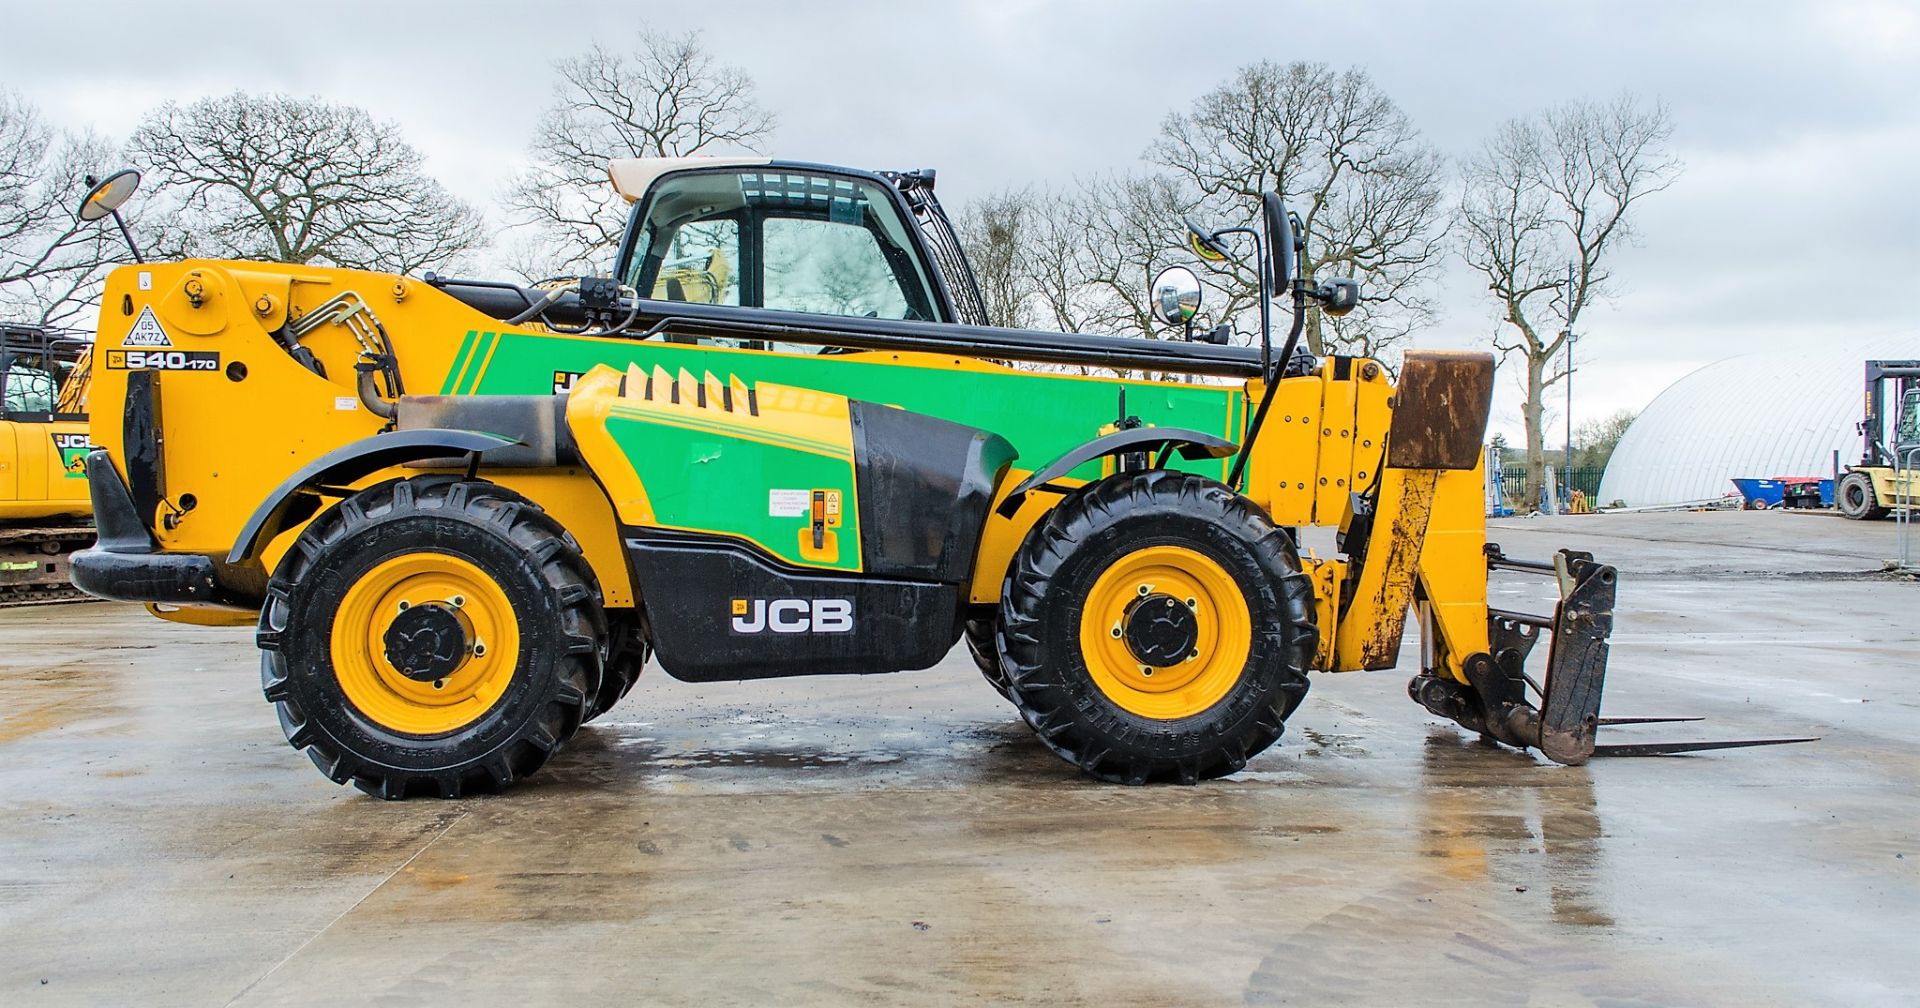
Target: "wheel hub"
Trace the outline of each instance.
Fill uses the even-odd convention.
[[[471,626],[456,608],[437,602],[409,606],[392,621],[382,638],[386,660],[405,677],[420,682],[437,682],[457,671],[466,661],[472,649]]]
[[[1123,620],[1124,639],[1131,654],[1143,665],[1164,668],[1183,663],[1193,656],[1199,633],[1199,622],[1192,608],[1174,596],[1154,592],[1138,599],[1128,607]]]

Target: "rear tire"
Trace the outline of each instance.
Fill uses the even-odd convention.
[[[1213,480],[1174,471],[1157,470],[1112,476],[1072,494],[1032,531],[1016,556],[1002,595],[1000,649],[1012,699],[1048,748],[1098,779],[1129,784],[1169,781],[1189,784],[1235,772],[1281,737],[1285,720],[1304,697],[1314,644],[1313,591],[1290,537],[1245,498]]]
[[[1835,506],[1842,516],[1856,520],[1873,520],[1883,518],[1890,513],[1890,508],[1880,506],[1871,476],[1865,472],[1855,471],[1844,475],[1836,487],[1834,498]]]
[[[429,793],[445,798],[502,789],[535,771],[575,733],[600,685],[607,630],[592,574],[573,539],[534,504],[495,484],[429,476],[383,483],[342,501],[304,529],[269,584],[258,632],[264,694],[274,704],[288,740],[330,778],[387,800]]]

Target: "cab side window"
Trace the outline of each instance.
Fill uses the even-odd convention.
[[[47,371],[15,364],[6,369],[4,387],[4,410],[8,412],[51,412],[54,406],[55,388],[52,376]]]
[[[762,307],[847,316],[900,319],[909,317],[907,302],[874,235],[863,227],[834,222],[792,217],[769,217],[763,224],[765,267]]]
[[[736,219],[718,218],[686,224],[674,229],[664,244],[663,255],[647,286],[651,288],[644,296],[659,300],[729,305],[739,305],[739,290],[735,264],[739,261],[740,227]],[[640,290],[636,277],[629,277],[629,284]]]

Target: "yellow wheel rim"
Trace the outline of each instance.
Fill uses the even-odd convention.
[[[1241,678],[1250,653],[1252,628],[1249,607],[1236,581],[1218,562],[1196,551],[1176,546],[1153,546],[1121,556],[1094,583],[1081,614],[1079,637],[1082,656],[1093,680],[1107,698],[1130,713],[1158,720],[1174,720],[1200,714],[1221,700]],[[1180,621],[1192,642],[1186,657],[1171,661],[1167,655],[1142,656],[1128,634],[1146,607],[1183,608]]]
[[[414,736],[449,733],[474,722],[494,706],[512,681],[519,655],[518,624],[511,603],[499,585],[476,565],[445,553],[408,553],[383,561],[360,577],[347,591],[334,617],[329,640],[333,670],[343,694],[362,715],[385,729]],[[437,680],[420,680],[404,674],[387,656],[388,632],[405,611],[419,605],[440,606],[460,624],[466,644],[458,663]]]

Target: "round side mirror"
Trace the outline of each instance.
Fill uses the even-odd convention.
[[[78,211],[79,218],[84,221],[96,221],[106,217],[124,205],[138,187],[141,177],[137,170],[127,169],[116,173],[93,185],[82,201]]]
[[[1198,312],[1202,297],[1200,281],[1193,271],[1183,266],[1173,266],[1162,270],[1153,280],[1150,291],[1151,313],[1156,320],[1164,325],[1186,327]]]

